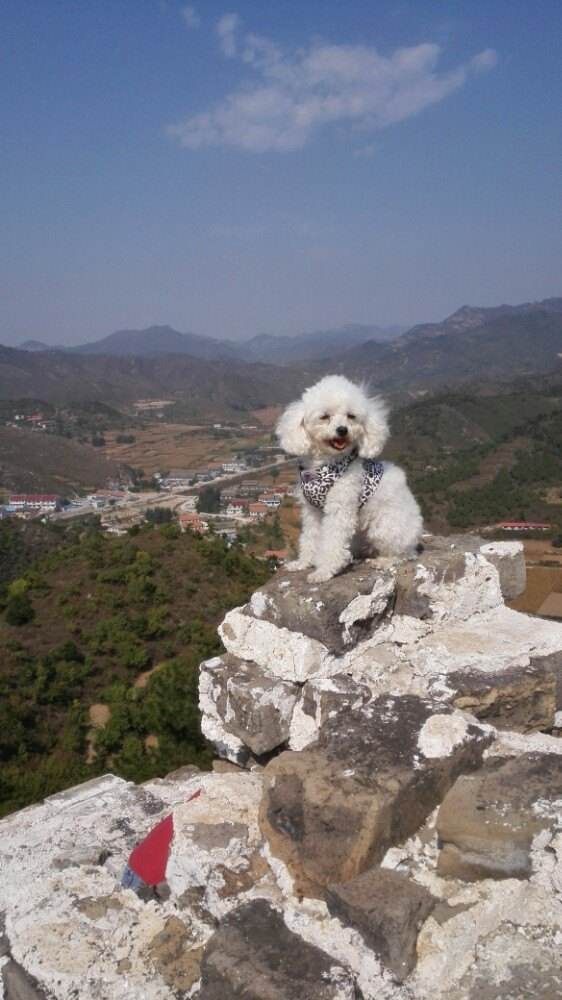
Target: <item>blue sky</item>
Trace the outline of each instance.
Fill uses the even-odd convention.
[[[562,5],[554,0],[452,0],[440,3],[421,0],[302,0],[187,3],[171,0],[4,0],[0,12],[2,252],[0,342],[14,344],[30,336],[50,342],[78,343],[119,329],[162,323],[211,336],[240,338],[258,333],[295,333],[347,323],[409,324],[443,317],[464,303],[483,305],[532,300],[562,293],[560,230],[560,49]]]

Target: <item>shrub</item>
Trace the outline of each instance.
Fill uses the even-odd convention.
[[[35,613],[29,597],[26,592],[9,596],[6,604],[5,618],[9,625],[16,626],[22,626],[32,621],[35,616]]]

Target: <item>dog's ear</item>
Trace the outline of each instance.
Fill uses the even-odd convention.
[[[282,448],[288,453],[294,455],[305,455],[309,449],[310,439],[304,427],[304,405],[302,401],[298,401],[289,405],[280,418],[276,427],[276,433]]]
[[[368,400],[368,404],[364,419],[364,433],[359,448],[359,456],[363,458],[375,457],[380,454],[389,435],[388,410],[384,401],[379,397],[374,397]]]

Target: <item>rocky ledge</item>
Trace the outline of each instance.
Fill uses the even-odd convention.
[[[505,602],[524,590],[525,570],[521,545],[461,536],[430,540],[415,561],[362,561],[331,582],[313,587],[299,574],[279,573],[244,606],[228,613],[220,629],[226,653],[202,664],[200,690],[203,729],[222,757],[211,774],[186,771],[137,787],[110,776],[53,797],[0,822],[0,962],[4,1000],[39,998],[255,1000],[552,1000],[562,994],[562,625],[510,611]],[[119,886],[119,877],[132,848],[159,820],[173,814],[173,835],[163,884],[139,894]]]

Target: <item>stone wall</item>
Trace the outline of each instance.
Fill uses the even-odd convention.
[[[431,540],[415,561],[362,561],[329,583],[312,586],[299,574],[280,572],[245,605],[228,613],[220,628],[226,653],[202,664],[200,689],[203,729],[221,757],[210,775],[187,770],[138,788],[111,776],[51,798],[0,822],[0,957],[4,1000],[39,997],[159,1000],[174,997],[217,1000],[511,1000],[562,996],[562,741],[562,625],[515,613],[504,604],[524,590],[525,570],[521,546],[462,536]],[[174,833],[164,884],[137,893],[119,887],[119,875],[134,844],[171,811]]]

